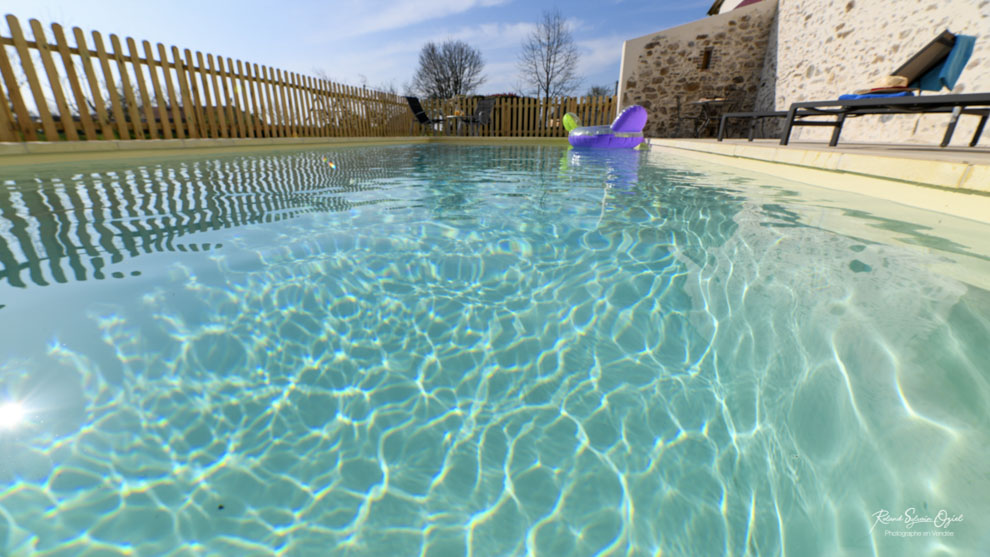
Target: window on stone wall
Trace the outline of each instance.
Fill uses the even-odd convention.
[[[706,47],[703,51],[701,56],[699,68],[701,70],[706,70],[710,68],[712,61],[714,51],[714,47]]]

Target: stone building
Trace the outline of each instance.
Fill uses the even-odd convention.
[[[943,30],[977,36],[975,51],[952,93],[990,92],[990,0],[715,0],[706,18],[625,42],[620,73],[619,96],[621,105],[642,104],[651,112],[647,133],[658,138],[687,135],[677,118],[678,106],[682,115],[691,102],[733,84],[746,91],[738,109],[786,110],[792,102],[830,99],[871,85],[879,78],[889,74]],[[843,142],[939,143],[948,115],[889,115],[848,119],[842,131]],[[978,118],[962,116],[952,145],[967,145]],[[791,137],[796,140],[825,140],[831,132],[831,128],[797,127]],[[980,145],[990,145],[990,135],[985,133]]]
[[[751,109],[755,102],[777,0],[764,0],[731,11],[625,42],[620,73],[619,96],[622,105],[639,104],[648,109],[650,115],[645,132],[648,136],[665,137],[683,135],[692,123],[684,118],[699,111],[699,107],[691,104],[701,98],[721,97],[728,94],[739,97],[740,109]]]

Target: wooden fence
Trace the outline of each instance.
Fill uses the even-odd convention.
[[[507,137],[566,137],[567,133],[563,127],[561,119],[565,113],[572,112],[580,117],[582,125],[607,125],[617,116],[613,96],[599,97],[553,98],[546,102],[542,99],[519,97],[497,97],[488,125],[478,126],[477,135]],[[424,107],[431,115],[447,117],[452,123],[445,128],[447,133],[456,132],[459,120],[458,115],[471,115],[475,113],[478,101],[484,97],[469,97],[449,100],[423,102]],[[462,133],[467,133],[472,130],[462,129]]]
[[[423,132],[416,123],[403,96],[334,83],[330,81],[214,55],[141,41],[140,50],[134,39],[109,35],[109,47],[99,32],[93,31],[90,44],[80,28],[72,28],[73,46],[60,24],[52,24],[50,39],[38,20],[28,20],[33,40],[28,40],[16,17],[6,15],[10,37],[0,35],[0,141],[43,141],[119,139],[400,136]],[[488,125],[472,131],[485,136],[565,137],[560,120],[564,112],[577,112],[585,125],[607,124],[615,115],[614,97],[561,98],[545,103],[533,98],[499,97]],[[428,110],[436,110],[447,116],[474,114],[478,97],[424,103]],[[460,120],[450,117],[451,129]]]

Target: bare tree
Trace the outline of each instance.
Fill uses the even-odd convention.
[[[548,103],[550,98],[567,95],[575,90],[580,81],[576,73],[579,56],[578,51],[569,27],[559,10],[555,9],[543,12],[537,27],[523,43],[518,65],[522,82],[527,89],[534,92]]]
[[[486,80],[482,73],[484,64],[480,51],[459,40],[447,40],[438,46],[432,42],[428,42],[422,49],[419,56],[419,65],[413,77],[412,87],[427,97],[446,99],[459,95],[466,95],[472,92]]]
[[[588,90],[584,96],[611,96],[614,92],[614,88],[609,85],[592,85]]]

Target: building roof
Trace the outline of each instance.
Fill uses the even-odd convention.
[[[715,15],[719,14],[725,0],[716,0],[713,4],[709,9],[707,13],[709,15]],[[742,2],[738,3],[733,9],[753,4],[758,2],[762,0],[742,0]]]

